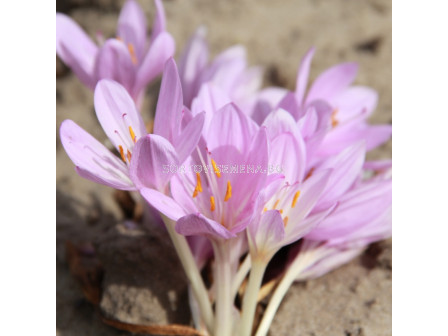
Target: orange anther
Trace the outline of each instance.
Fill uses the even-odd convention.
[[[224,200],[224,201],[228,201],[231,198],[232,194],[232,188],[229,180],[227,183],[227,185],[226,194]]]
[[[119,149],[120,155],[123,161],[126,163],[126,159],[124,153],[123,147],[120,145],[119,144]]]
[[[128,48],[131,58],[132,63],[135,65],[138,63],[134,48],[133,44],[132,43],[128,43]]]
[[[211,161],[214,171],[218,178],[222,177],[221,176],[221,175],[220,171],[216,163],[212,158]]]
[[[278,199],[274,204],[273,209],[277,209],[276,208],[280,201],[280,199]]]
[[[314,167],[310,169],[304,180],[305,181],[312,176],[313,173],[315,168]]]
[[[136,137],[136,136],[131,126],[129,126],[129,132],[132,139],[135,144],[137,140]]]
[[[291,208],[294,208],[300,195],[300,191],[297,191],[294,196],[292,202]]]
[[[196,172],[197,181],[192,197],[194,198],[199,194],[197,193],[202,192],[202,188],[200,174],[199,172]]]
[[[337,126],[339,123],[339,122],[336,118],[336,116],[338,112],[338,110],[337,109],[333,110],[333,111],[331,115],[331,123],[333,128]]]

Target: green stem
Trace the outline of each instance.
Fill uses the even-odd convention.
[[[213,242],[214,253],[215,257],[215,277],[214,275],[216,294],[216,314],[214,336],[230,336],[232,332],[233,326],[232,314],[233,312],[233,298],[231,294],[232,286],[232,275],[229,243],[225,241],[223,242]]]
[[[192,290],[200,308],[202,318],[209,331],[213,330],[214,320],[214,316],[209,299],[208,292],[206,288],[187,241],[184,236],[178,234],[175,230],[175,222],[162,215],[162,217],[165,223],[166,227],[180,260],[191,286]]]
[[[263,276],[267,265],[268,264],[261,259],[256,259],[252,261],[252,268],[250,274],[248,285],[243,299],[242,314],[240,322],[240,336],[250,336],[252,332],[254,316],[258,300],[258,296],[259,292],[262,282]]]

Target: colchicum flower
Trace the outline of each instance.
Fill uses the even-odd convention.
[[[64,121],[60,128],[61,143],[82,177],[117,189],[138,190],[147,203],[160,212],[190,283],[190,303],[196,327],[206,334],[216,336],[251,336],[258,297],[266,267],[280,249],[289,245],[289,263],[272,294],[255,336],[264,336],[285,293],[293,282],[318,277],[351,260],[372,242],[391,237],[391,161],[365,161],[367,152],[388,140],[391,135],[391,125],[369,125],[367,120],[377,105],[377,93],[370,88],[352,85],[358,70],[355,63],[339,64],[325,71],[306,90],[314,48],[307,52],[300,65],[294,92],[274,87],[260,90],[262,76],[260,67],[248,68],[243,46],[230,47],[210,62],[204,28],[197,29],[181,56],[178,69],[173,57],[174,41],[165,30],[165,18],[161,1],[155,0],[157,11],[148,48],[145,16],[135,0],[127,0],[120,14],[116,37],[95,45],[74,21],[62,14],[57,14],[57,53],[86,86],[94,90],[94,102],[97,118],[117,153],[111,151],[71,120]],[[154,134],[148,134],[137,107],[143,98],[144,87],[164,69],[154,122]],[[208,290],[200,274],[201,268],[212,260],[213,284]],[[235,298],[244,287],[241,310],[235,306]]]
[[[97,82],[102,79],[112,79],[124,86],[136,103],[140,105],[144,88],[151,81],[162,72],[165,61],[175,53],[175,43],[171,35],[165,31],[165,16],[161,0],[154,0],[157,10],[151,33],[150,41],[148,41],[146,19],[143,11],[135,0],[127,0],[119,15],[116,37],[105,40],[100,36],[99,46],[95,44],[85,32],[80,28],[78,24],[65,14],[57,13],[56,18],[56,50],[58,55],[66,65],[70,67],[83,84],[93,90]]]
[[[76,170],[80,176],[117,189],[128,190],[137,190],[143,184],[148,187],[163,190],[172,175],[164,173],[160,167],[181,164],[195,147],[201,135],[204,119],[202,114],[190,119],[185,115],[181,100],[179,105],[175,106],[171,105],[173,101],[169,95],[171,74],[176,71],[173,59],[167,61],[166,69],[164,73],[157,111],[157,115],[171,114],[178,119],[178,128],[170,121],[173,126],[169,139],[165,139],[166,132],[157,126],[154,131],[161,134],[147,134],[143,120],[132,99],[125,89],[119,83],[109,80],[101,80],[95,88],[94,97],[95,110],[100,123],[119,155],[114,154],[74,122],[70,120],[66,120],[61,124],[60,133],[62,143],[67,153],[76,166]],[[145,172],[139,168],[143,161],[146,166]],[[167,106],[169,111],[164,111]]]
[[[261,86],[263,76],[261,67],[248,67],[247,60],[246,49],[240,45],[236,45],[229,48],[217,55],[213,61],[209,63],[209,54],[208,45],[205,39],[206,32],[204,27],[199,27],[190,39],[181,55],[179,63],[179,74],[182,86],[185,105],[191,107],[193,100],[199,93],[203,84],[209,83],[216,87],[220,90],[243,111],[251,110],[257,93]]]

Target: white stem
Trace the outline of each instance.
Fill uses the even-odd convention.
[[[162,216],[178,256],[189,281],[195,297],[200,308],[202,318],[209,331],[213,330],[214,321],[214,317],[208,295],[208,292],[206,288],[187,241],[186,241],[185,237],[177,233],[174,228],[175,224],[176,223],[164,216]]]
[[[242,283],[246,277],[251,267],[251,261],[250,254],[248,254],[245,258],[243,262],[240,266],[236,275],[233,282],[232,292],[232,296],[235,297],[237,294],[240,287]]]
[[[263,317],[259,325],[255,336],[266,336],[270,327],[276,312],[286,293],[299,274],[306,268],[308,267],[311,255],[312,257],[312,250],[304,249],[304,251],[299,252],[298,256],[295,259],[291,264],[274,292],[264,313]]]
[[[231,296],[232,284],[232,275],[229,243],[225,241],[221,242],[213,242],[214,253],[215,257],[215,277],[214,275],[216,294],[216,315],[214,332],[214,336],[230,336],[232,332],[233,326],[232,313],[233,315],[233,302],[234,298]]]
[[[250,336],[252,332],[253,324],[254,317],[258,300],[258,296],[267,263],[260,259],[255,259],[252,263],[252,268],[250,274],[249,280],[243,300],[242,313],[240,324],[240,331],[239,336]]]

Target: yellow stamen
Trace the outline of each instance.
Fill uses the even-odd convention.
[[[279,209],[281,210],[278,210],[281,215],[283,213],[283,209]]]
[[[220,171],[216,163],[212,158],[211,161],[214,171],[218,178],[222,177],[221,176],[221,175]]]
[[[227,187],[226,194],[224,200],[225,201],[227,201],[231,198],[232,194],[232,188],[229,180],[227,183]]]
[[[200,174],[199,172],[196,172],[197,181],[196,188],[199,192],[202,192],[203,191],[202,188]]]
[[[210,210],[213,211],[215,210],[215,201],[213,196],[210,196],[210,201],[211,205]]]
[[[128,43],[128,48],[131,58],[133,64],[136,65],[137,63],[137,58],[135,52],[134,47],[132,43]]]
[[[119,151],[122,159],[126,164],[126,159],[124,153],[123,147],[120,145],[119,146]]]
[[[136,136],[131,126],[129,126],[129,132],[132,139],[135,144],[136,142]]]
[[[294,196],[292,202],[291,208],[294,208],[300,195],[300,191],[297,191]]]
[[[290,217],[286,216],[283,221],[284,221],[284,227],[286,227],[288,223],[289,218]]]
[[[278,199],[274,204],[273,209],[277,209],[276,208],[280,201],[280,199]]]
[[[131,155],[132,156],[130,151],[128,150],[127,151],[127,155],[128,161],[130,164],[131,159]]]
[[[198,194],[198,193],[203,191],[202,188],[200,174],[199,172],[196,172],[197,181],[192,197],[195,198]]]
[[[338,110],[337,109],[333,110],[333,111],[331,115],[331,123],[333,128],[337,126],[339,123],[339,122],[336,118],[336,116],[338,112]]]
[[[269,210],[265,207],[263,210],[263,212],[267,212],[265,211]]]

